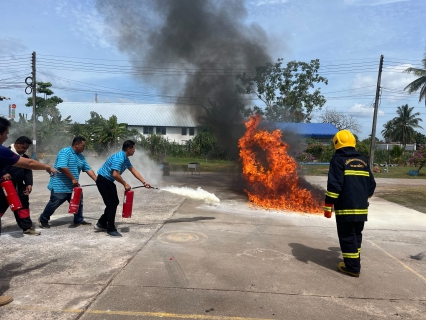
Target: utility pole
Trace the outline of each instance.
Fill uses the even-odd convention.
[[[37,141],[36,120],[36,91],[37,87],[36,82],[36,52],[32,52],[32,92],[33,112],[33,150],[31,158],[36,160],[37,150]]]
[[[382,55],[381,54],[380,59],[377,84],[376,91],[373,120],[372,129],[370,148],[369,165],[372,171],[373,167],[374,157],[375,146],[376,126],[377,120],[377,116],[378,108],[380,93],[381,75],[382,71],[383,63],[384,56]]]

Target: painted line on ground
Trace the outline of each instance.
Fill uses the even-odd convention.
[[[32,306],[12,305],[14,304],[3,307],[9,309],[22,309],[32,311],[47,311],[52,312],[75,313],[93,314],[104,315],[119,315],[126,316],[147,317],[164,318],[187,319],[217,320],[273,320],[275,319],[257,318],[236,317],[220,316],[207,315],[193,314],[181,314],[162,312],[149,312],[127,311],[98,310],[69,309],[63,309],[57,310],[50,308],[40,307],[36,306]]]
[[[426,277],[423,276],[407,265],[405,264],[397,258],[392,255],[378,245],[373,242],[370,240],[368,240],[371,244],[375,246],[380,250],[390,257],[398,262],[405,268],[420,278],[424,281],[426,282]]]

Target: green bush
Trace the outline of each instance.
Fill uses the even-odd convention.
[[[312,155],[316,159],[320,159],[325,147],[322,143],[316,142],[309,144],[308,145],[305,151],[306,152]]]

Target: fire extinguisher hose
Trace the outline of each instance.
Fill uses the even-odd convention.
[[[156,187],[150,186],[152,187],[146,187],[145,185],[141,185],[141,186],[132,187],[131,189],[144,188],[151,189],[153,189],[162,190]]]

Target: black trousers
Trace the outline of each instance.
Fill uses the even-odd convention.
[[[118,231],[115,227],[115,217],[118,205],[119,205],[119,200],[115,183],[111,181],[100,175],[97,176],[96,184],[99,191],[106,207],[103,214],[98,221],[99,225],[107,229],[107,231]]]
[[[337,221],[337,229],[339,240],[340,245],[346,268],[350,271],[354,272],[359,273],[361,269],[360,260],[361,247],[362,239],[362,233],[364,226],[365,221],[351,222],[345,222]]]
[[[24,185],[19,185],[16,189],[22,205],[23,207],[22,211],[23,210],[29,210],[29,196],[24,194],[24,192],[26,188]],[[32,221],[30,217],[24,218],[20,218],[18,214],[18,211],[14,211],[14,213],[15,219],[19,227],[24,231],[31,228],[32,226]],[[1,214],[6,212],[6,211],[9,207],[9,205],[3,191],[1,189],[0,191],[0,216],[2,215]],[[0,233],[1,231],[1,221],[0,223]]]

